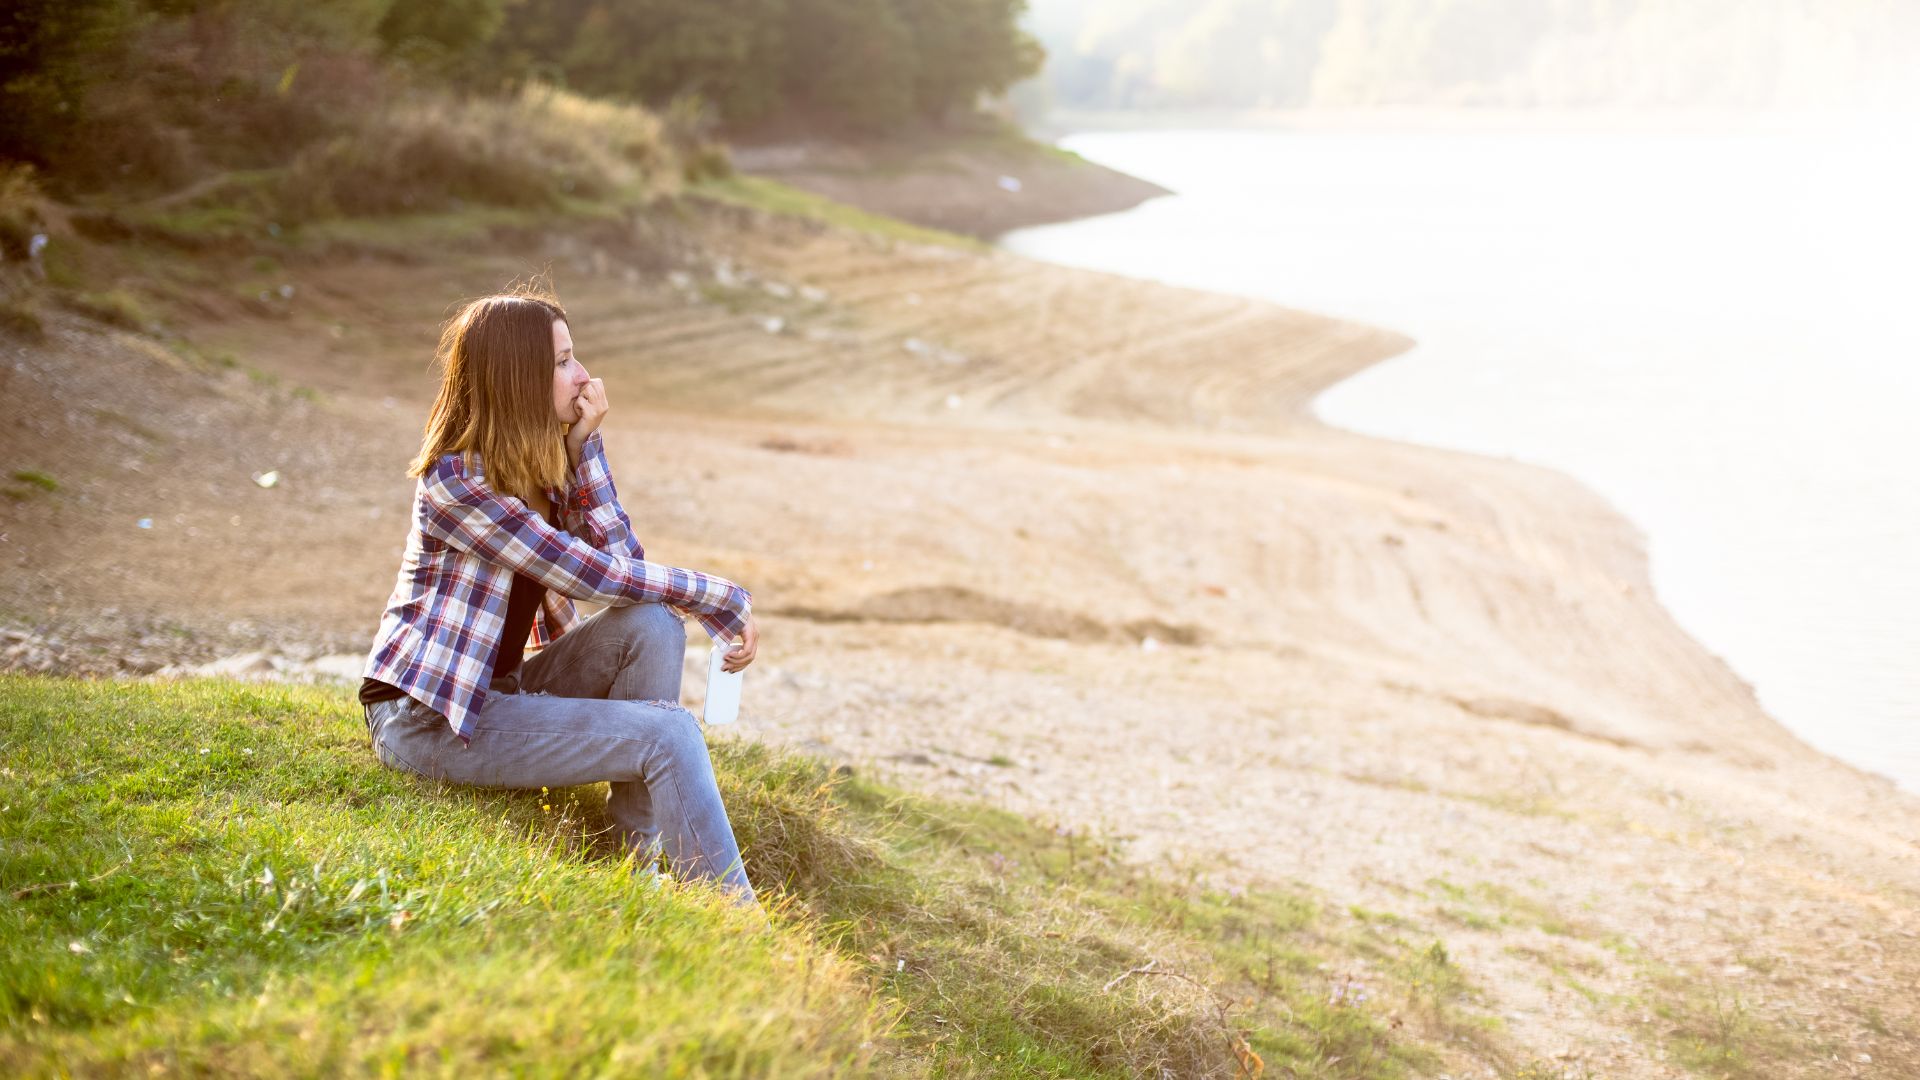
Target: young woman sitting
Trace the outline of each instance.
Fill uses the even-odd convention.
[[[760,910],[718,790],[701,726],[678,702],[686,638],[681,618],[690,614],[714,640],[732,644],[723,666],[737,672],[754,660],[758,640],[747,590],[723,578],[649,562],[616,495],[599,430],[609,407],[602,379],[591,378],[575,355],[565,312],[550,295],[528,292],[488,296],[465,304],[446,326],[440,345],[442,377],[410,475],[418,477],[405,553],[363,671],[362,700],[372,745],[381,764],[427,777],[489,787],[534,788],[609,782],[608,817],[650,881],[660,852],[677,875],[714,879],[742,904]],[[580,620],[573,600],[599,601],[605,608]]]

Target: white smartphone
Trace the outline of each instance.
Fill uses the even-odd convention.
[[[708,670],[707,686],[702,719],[708,725],[732,723],[736,720],[740,703],[744,669],[729,673],[723,669],[725,655],[733,647],[733,643],[716,643],[711,649]]]

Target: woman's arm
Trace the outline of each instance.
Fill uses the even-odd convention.
[[[584,538],[596,549],[644,560],[644,548],[633,532],[630,519],[619,503],[600,433],[596,428],[580,445],[574,471],[559,507],[561,526],[571,533]]]
[[[518,501],[505,498],[468,476],[460,454],[441,457],[420,479],[422,531],[450,545],[522,573],[566,596],[609,604],[662,601],[691,613],[713,639],[730,642],[744,631],[751,613],[751,596],[746,589],[726,579],[646,561],[617,550],[600,550],[584,539],[555,529]],[[625,521],[615,502],[612,513]]]

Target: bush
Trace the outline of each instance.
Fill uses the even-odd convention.
[[[468,203],[508,207],[552,207],[566,198],[599,199],[646,191],[671,172],[660,167],[671,160],[658,117],[638,107],[588,99],[544,84],[529,83],[514,97],[496,98],[422,92],[362,119],[355,130],[334,136],[299,153],[276,184],[273,209],[294,221],[345,215],[367,215],[459,209]]]
[[[58,206],[42,192],[32,164],[19,163],[11,165],[0,164],[0,263],[25,263],[33,256],[33,236],[40,235],[51,237],[71,233],[67,219]]]
[[[374,104],[395,92],[399,84],[364,44],[355,47],[347,35],[271,3],[211,6],[177,15],[102,16],[83,39],[84,53],[67,59],[61,48],[42,47],[26,62],[34,69],[19,86],[59,87],[58,100],[11,138],[12,156],[39,164],[57,196],[104,190],[134,197],[172,191],[218,170],[283,164],[299,147],[347,128]]]
[[[6,16],[0,20],[0,154],[47,168],[62,158],[88,119],[87,97],[100,66],[114,67],[126,55],[125,42],[137,25],[137,13],[130,0],[9,0]]]

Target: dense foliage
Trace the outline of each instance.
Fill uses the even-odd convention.
[[[1038,70],[1043,53],[1017,25],[1024,0],[424,0],[56,0],[13,0],[0,17],[0,158],[31,162],[68,189],[178,186],[209,170],[274,165],[317,139],[352,130],[355,117],[413,87],[501,95],[537,80],[596,97],[714,112],[728,126],[795,120],[838,128],[883,129],[970,112],[981,94],[997,92]]]
[[[1036,43],[1015,26],[1026,0],[714,0],[692,5],[675,0],[524,0],[508,8],[506,28],[494,41],[495,70],[560,74],[572,88],[588,93],[659,102],[681,92],[695,92],[716,104],[728,122],[743,123],[790,111],[864,127],[878,127],[970,108],[979,93],[999,91],[1038,70],[1042,55]]]

